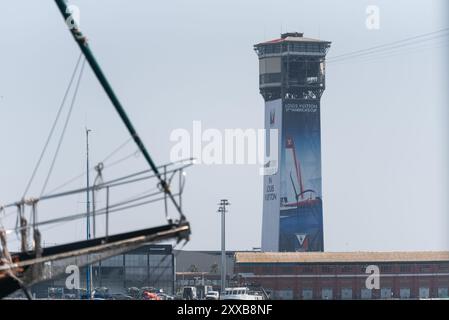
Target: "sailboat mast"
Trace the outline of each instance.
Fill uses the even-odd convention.
[[[110,100],[133,139],[149,165],[157,177],[163,190],[168,196],[180,215],[181,222],[182,221],[186,220],[182,211],[171,192],[167,183],[162,176],[152,159],[125,111],[95,58],[87,42],[86,38],[79,29],[72,17],[65,0],[55,0],[56,3],[65,21],[71,23],[69,28],[74,38],[92,69],[98,80],[108,96]]]
[[[87,211],[86,218],[86,235],[88,241],[91,238],[90,229],[90,195],[89,188],[90,190],[89,171],[89,134],[90,130],[86,128],[86,182],[87,186],[86,187],[86,207]],[[91,294],[91,264],[87,264],[86,269],[86,298],[90,300]]]

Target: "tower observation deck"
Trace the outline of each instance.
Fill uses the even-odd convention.
[[[257,44],[254,47],[259,59],[259,90],[265,102],[265,127],[267,131],[274,129],[278,130],[277,152],[270,150],[271,138],[267,138],[266,144],[270,157],[264,165],[269,168],[264,177],[264,193],[262,239],[262,251],[324,251],[321,180],[320,99],[325,89],[325,58],[331,42],[303,37],[302,32],[283,33],[280,38]],[[273,158],[273,153],[278,156]]]
[[[320,99],[325,87],[325,57],[327,52],[330,47],[330,42],[303,37],[302,33],[295,32],[282,34],[281,38],[257,44],[254,47],[259,59],[259,78],[260,92],[266,101],[278,99],[282,97],[286,98],[301,99]]]

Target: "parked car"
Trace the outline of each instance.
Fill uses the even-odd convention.
[[[159,298],[162,300],[172,300],[176,299],[174,297],[169,295],[165,293],[158,293]]]
[[[98,287],[100,288],[95,288],[92,294],[94,299],[108,299],[112,298],[112,296],[109,292],[109,289],[106,287]]]
[[[146,291],[144,291],[142,295],[142,299],[145,300],[161,300],[161,299],[158,295],[157,293]]]
[[[117,294],[112,294],[111,299],[114,300],[134,300],[134,298],[132,296],[121,293],[115,293]]]
[[[208,300],[219,300],[219,292],[217,291],[209,291],[206,295],[205,299]]]

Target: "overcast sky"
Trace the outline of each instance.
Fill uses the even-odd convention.
[[[80,26],[89,39],[93,51],[157,164],[169,161],[170,133],[177,128],[192,130],[192,121],[201,119],[203,128],[264,128],[263,101],[258,91],[258,62],[252,44],[279,37],[280,32],[299,31],[308,37],[332,41],[329,57],[438,30],[448,26],[447,4],[444,0],[350,1],[317,0],[304,1],[172,0],[166,1],[72,0],[80,8]],[[322,161],[325,251],[408,250],[449,250],[448,93],[448,37],[437,39],[381,57],[350,60],[327,65],[327,88],[322,98]],[[1,46],[0,57],[0,204],[15,201],[21,197],[46,138],[79,53],[53,1],[2,1],[0,13]],[[227,243],[229,249],[244,250],[260,246],[262,214],[262,178],[257,165],[199,165],[188,170],[184,209],[194,231],[187,249],[217,250],[220,244],[219,216],[216,212],[219,199],[227,197],[232,204],[227,219]],[[85,169],[84,127],[91,128],[91,161],[95,164],[129,137],[109,101],[87,66],[75,107],[48,189],[52,189]],[[162,206],[149,206],[111,216],[111,231],[118,232],[159,224],[164,221]],[[85,204],[84,194],[73,198],[40,204],[38,213],[41,220],[83,211]],[[43,233],[46,243],[59,243],[81,239],[85,236],[84,220],[75,223],[59,225]],[[146,168],[142,158],[136,157],[103,173],[108,179]],[[380,30],[368,30],[365,25],[367,5],[377,5],[380,10]],[[148,183],[110,194],[117,201],[155,187]],[[51,158],[48,155],[28,195],[39,195]],[[136,148],[129,143],[115,159],[130,153]],[[3,223],[12,227],[16,221],[12,210]],[[82,187],[85,181],[80,179],[67,187]]]

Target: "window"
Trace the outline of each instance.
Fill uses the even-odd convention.
[[[312,52],[318,52],[319,50],[319,45],[317,44],[314,44],[310,45],[310,48]]]
[[[382,265],[380,269],[380,271],[385,273],[389,273],[393,271],[393,267],[390,265]]]
[[[146,267],[129,267],[125,268],[125,279],[128,281],[133,281],[140,282],[143,284],[140,286],[144,286],[147,280],[148,272],[147,274],[148,270]]]
[[[449,297],[448,290],[449,292],[448,288],[438,288],[438,298],[447,298]]]
[[[392,294],[392,289],[390,288],[381,288],[381,299],[389,299],[393,297]]]
[[[411,272],[411,268],[412,269],[410,265],[401,265],[400,268],[400,272],[402,273],[406,273]]]
[[[295,273],[295,268],[292,266],[281,266],[283,267],[279,267],[279,274],[295,274],[296,272]]]
[[[440,270],[438,271],[448,272],[449,270],[449,265],[445,264],[444,265],[440,265],[438,269]]]
[[[307,288],[303,289],[302,290],[302,299],[307,300],[313,299],[313,289]]]
[[[293,299],[293,291],[291,289],[287,289],[285,290],[281,290],[275,291],[276,298],[283,300],[289,300]]]
[[[342,288],[341,291],[341,299],[352,299],[352,288]]]
[[[116,276],[122,276],[124,271],[123,267],[106,267],[102,266],[101,269],[101,275],[104,279],[105,278]]]
[[[428,287],[420,287],[419,290],[419,298],[424,299],[429,298],[430,296],[430,291]]]
[[[267,54],[280,53],[281,47],[278,43],[277,45],[271,45],[263,47],[264,48],[263,50],[265,54]]]
[[[141,267],[146,267],[148,264],[148,258],[146,254],[129,254],[125,255],[125,263],[126,267],[130,266]]]
[[[361,298],[364,299],[371,299],[372,297],[372,291],[371,289],[363,288],[361,290]]]
[[[313,267],[309,266],[304,266],[302,269],[303,272],[306,273],[313,273]]]
[[[343,272],[341,273],[351,273],[352,271],[352,267],[350,266],[343,266],[341,271]]]
[[[104,267],[122,267],[123,265],[123,255],[119,255],[101,261],[101,265]]]
[[[400,298],[403,299],[409,299],[410,297],[410,288],[400,288]]]
[[[332,273],[334,270],[334,268],[330,266],[323,266],[321,269],[322,273]]]
[[[333,299],[333,292],[332,288],[323,288],[321,294],[322,292],[321,298],[325,300],[329,300]]]
[[[419,271],[424,273],[427,272],[432,272],[432,266],[430,265],[421,265],[419,269],[421,270]]]
[[[260,75],[260,84],[271,83],[276,83],[281,82],[281,73],[266,73]]]

